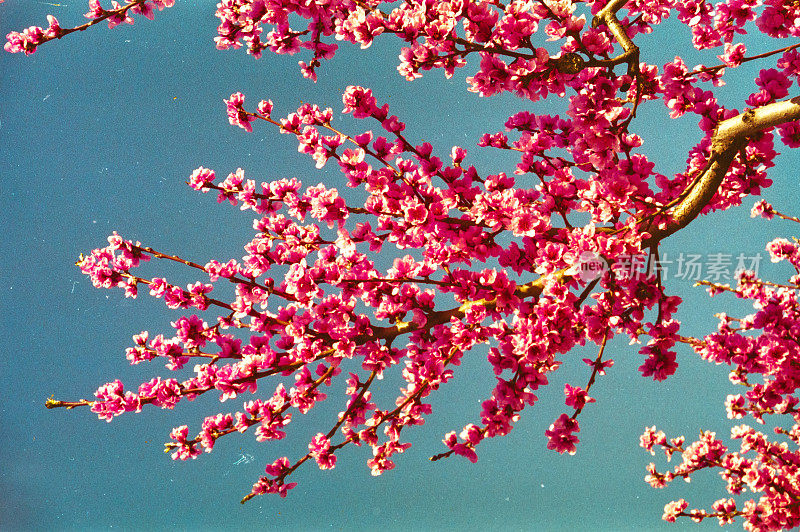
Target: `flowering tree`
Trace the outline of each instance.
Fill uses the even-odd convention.
[[[195,262],[115,235],[77,264],[97,288],[122,288],[135,298],[141,285],[172,309],[197,310],[173,321],[174,336],[136,334],[126,356],[133,365],[161,358],[175,372],[194,361],[194,373],[183,380],[154,378],[127,392],[119,380],[101,385],[93,400],[47,400],[48,408],[87,406],[104,420],[151,405],[168,409],[215,389],[223,401],[246,395],[242,410],[205,417],[199,431],[175,427],[166,450],[181,461],[211,452],[218,438],[253,428],[258,441],[282,439],[295,411],[304,414],[327,397],[323,390],[337,377],[347,382],[342,411],[297,457],[275,459],[241,502],[268,492],[287,496],[293,471],[312,459],[322,470],[335,467],[338,450],[350,444],[371,447],[368,465],[375,476],[394,467],[393,457],[409,448],[404,428],[423,424],[432,409],[426,398],[451,378],[465,353],[484,343],[497,380],[473,423],[444,436],[445,449],[431,460],[460,455],[474,462],[483,439],[506,435],[567,352],[580,345],[598,345],[596,358],[587,358],[587,382],[564,386],[566,411],[546,431],[548,449],[575,454],[580,412],[595,400],[587,394],[613,362],[604,352],[607,342],[619,334],[643,345],[641,375],[662,381],[677,371],[675,344],[686,343],[706,360],[732,365],[731,380],[748,390],[725,401],[731,418],[789,415],[800,421],[798,406],[800,246],[779,238],[767,246],[774,260],[788,260],[798,272],[787,284],[769,283],[742,269],[735,287],[708,282],[710,293],[729,292],[753,301],[755,313],[742,319],[722,316],[718,332],[702,338],[681,336],[675,314],[681,298],[669,295],[659,269],[659,244],[703,214],[732,207],[772,184],[765,171],[775,164],[774,132],[788,148],[800,146],[800,100],[785,98],[800,73],[800,44],[780,45],[751,57],[736,35],[758,31],[774,39],[799,35],[800,8],[789,2],[631,2],[512,1],[507,4],[467,0],[391,2],[348,0],[305,1],[223,0],[217,7],[219,49],[246,47],[249,54],[302,52],[301,71],[310,80],[337,49],[334,39],[368,47],[379,35],[394,34],[406,42],[397,71],[410,81],[438,67],[449,77],[476,55],[479,70],[467,79],[470,90],[486,97],[509,91],[528,101],[551,99],[564,107],[561,115],[512,114],[504,132],[485,133],[478,146],[517,153],[519,161],[512,174],[481,175],[458,145],[445,156],[405,134],[405,124],[367,88],[350,86],[343,95],[344,111],[368,124],[350,134],[332,126],[333,111],[307,103],[286,117],[275,117],[270,99],[248,107],[239,92],[226,99],[229,122],[246,130],[269,125],[297,138],[299,149],[321,166],[337,163],[347,186],[362,191],[357,204],[325,185],[305,187],[294,178],[257,184],[239,169],[222,179],[203,166],[189,176],[188,186],[256,214],[253,237],[242,260]],[[743,424],[730,435],[743,442],[736,452],[707,431],[692,445],[650,427],[640,439],[644,449],[682,455],[683,462],[665,474],[649,466],[647,481],[656,488],[704,469],[719,468],[730,496],[752,492],[750,500],[719,499],[710,510],[690,510],[683,499],[666,505],[664,519],[717,517],[722,525],[740,516],[751,530],[800,526],[800,424],[775,430],[786,442],[775,441]],[[697,144],[688,153],[685,171],[667,178],[641,151],[646,139],[633,132],[638,110],[665,104],[671,118],[698,114]],[[107,9],[90,0],[87,24],[65,29],[50,15],[48,28],[33,27],[7,35],[6,51],[32,54],[43,44],[106,22],[113,27],[173,6],[173,0],[136,0]],[[647,63],[639,47],[674,8],[679,21],[691,27],[695,49],[713,49],[713,65],[688,68],[680,57],[660,68]],[[725,108],[705,86],[723,86],[726,71],[751,61],[765,62],[741,111]],[[140,277],[137,268],[150,259],[173,261],[197,270],[202,280],[183,288],[162,277]],[[400,371],[405,384],[393,405],[376,405],[371,394],[387,371]],[[391,268],[381,270],[375,257],[384,250],[401,249]],[[219,281],[231,283],[236,294],[227,301],[211,296]],[[760,201],[753,215],[792,219]],[[269,381],[293,376],[291,388]],[[644,271],[625,267],[641,257]],[[261,386],[269,395],[250,398]]]

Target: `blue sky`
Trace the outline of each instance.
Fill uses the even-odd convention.
[[[443,450],[442,435],[479,419],[480,401],[489,395],[494,381],[482,351],[467,355],[454,380],[432,397],[434,412],[425,426],[407,432],[413,447],[397,459],[397,469],[374,479],[368,472],[369,449],[342,450],[336,469],[322,472],[309,464],[292,477],[301,484],[285,499],[261,496],[241,507],[238,501],[276,456],[300,457],[309,439],[342,409],[341,387],[331,389],[329,400],[306,417],[296,415],[285,441],[259,445],[250,434],[223,438],[212,454],[177,464],[162,452],[171,427],[187,423],[195,432],[204,416],[239,408],[241,401],[221,404],[210,394],[170,412],[151,408],[104,423],[86,409],[47,411],[43,402],[53,393],[57,399],[91,398],[98,385],[119,378],[131,389],[155,375],[172,376],[162,365],[128,366],[123,352],[138,331],[167,332],[178,315],[150,297],[126,300],[119,291],[95,290],[74,265],[78,255],[104,245],[111,231],[196,262],[239,258],[252,234],[251,217],[190,189],[183,183],[200,164],[225,175],[240,166],[257,181],[296,176],[308,185],[344,186],[335,166],[318,171],[311,160],[297,153],[295,139],[259,125],[251,135],[228,124],[222,99],[239,90],[252,102],[271,97],[280,116],[292,111],[303,101],[341,110],[341,92],[350,84],[366,85],[406,123],[410,139],[430,141],[444,158],[453,144],[463,145],[482,174],[513,171],[513,159],[475,145],[481,133],[501,131],[507,117],[520,110],[564,114],[565,101],[551,100],[535,105],[510,97],[484,99],[467,91],[463,78],[473,72],[472,64],[448,81],[437,71],[409,84],[396,71],[399,41],[381,38],[367,51],[346,47],[321,70],[318,84],[301,78],[295,57],[268,55],[257,61],[240,51],[217,51],[213,45],[216,23],[211,5],[200,7],[182,1],[148,21],[111,31],[101,27],[43,46],[34,56],[0,54],[0,201],[5,229],[0,234],[0,318],[5,339],[0,350],[0,529],[139,529],[382,528],[647,529],[695,527],[689,523],[668,526],[659,520],[665,503],[681,497],[705,508],[723,495],[722,484],[712,473],[658,492],[642,482],[650,456],[637,446],[643,427],[655,424],[669,435],[691,438],[705,427],[727,438],[731,424],[724,415],[724,397],[736,389],[727,382],[727,369],[707,364],[685,349],[678,352],[679,372],[661,384],[639,376],[640,355],[624,341],[611,343],[607,351],[617,364],[591,389],[598,402],[581,413],[581,443],[574,457],[547,452],[544,431],[563,410],[563,384],[584,385],[589,375],[581,359],[595,350],[577,350],[563,357],[564,364],[509,436],[481,443],[477,465],[457,458],[430,463],[428,457]],[[743,207],[700,219],[665,243],[668,254],[759,253],[771,238],[796,234],[790,224],[749,219],[750,198]],[[700,139],[694,116],[670,121],[662,104],[645,108],[631,129],[641,135],[658,171],[668,175],[684,168],[687,149]],[[715,311],[744,316],[748,308],[729,298],[710,299],[689,280],[670,278],[667,289],[686,301],[679,315],[687,335],[702,335],[716,327]],[[0,34],[45,22],[47,12],[56,15],[65,27],[81,24],[85,5],[8,0],[0,6]],[[711,52],[702,57],[689,47],[686,28],[671,26],[639,38],[643,60],[660,66],[680,53],[688,64],[717,64]],[[798,155],[784,152],[770,175],[776,184],[763,195],[779,209],[789,213],[796,202]],[[720,97],[737,108],[752,89],[755,70],[734,71]],[[151,263],[143,276],[166,275],[180,284],[196,280],[192,271]],[[387,377],[379,397],[390,402],[398,389],[398,377]],[[373,127],[348,116],[337,122],[350,133]],[[756,39],[748,41],[752,54],[782,45]],[[761,274],[785,279],[788,270],[762,263]]]

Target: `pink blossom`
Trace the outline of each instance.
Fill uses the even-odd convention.
[[[791,148],[795,148],[800,147],[800,121],[794,121],[781,124],[777,127],[782,142],[787,146]]]
[[[266,117],[270,117],[273,108],[273,104],[271,100],[261,100],[257,107],[257,111],[261,116]]]
[[[661,431],[656,432],[656,426],[651,426],[653,427],[646,428],[644,433],[640,438],[640,445],[652,455],[656,454],[652,451],[655,445],[659,445],[664,446],[666,443],[666,439],[665,434]]]
[[[448,448],[452,450],[455,454],[466,457],[471,463],[476,463],[478,459],[477,455],[473,449],[472,445],[457,442],[456,432],[450,432],[445,437],[443,441]]]
[[[153,278],[150,282],[150,295],[158,298],[163,297],[166,291],[169,286],[165,278]]]
[[[315,458],[320,469],[324,470],[334,468],[336,463],[336,457],[330,450],[330,441],[323,433],[318,433],[309,444],[309,450],[312,457]]]
[[[746,53],[746,46],[742,43],[738,43],[734,45],[730,43],[725,43],[724,52],[723,54],[718,56],[728,67],[734,68],[739,66]]]
[[[249,132],[252,132],[251,122],[256,121],[255,117],[249,114],[243,109],[244,99],[244,95],[238,92],[231,95],[229,100],[223,100],[226,105],[228,118],[231,125],[236,125]]]
[[[42,28],[36,27],[31,27],[20,33],[11,31],[6,37],[7,41],[4,46],[4,51],[11,53],[16,53],[23,52],[27,55],[33,54],[36,50],[37,45],[41,43]]]
[[[582,409],[586,403],[591,403],[595,402],[595,399],[587,395],[587,391],[579,387],[573,387],[569,384],[565,384],[564,392],[566,396],[566,400],[565,402],[567,406],[572,407],[578,410]]]
[[[131,24],[135,23],[127,10],[121,10],[122,6],[115,0],[111,2],[112,6],[111,10],[112,14],[107,18],[109,28],[112,29],[117,26],[124,23]]]
[[[184,315],[175,322],[170,323],[176,330],[177,337],[188,349],[205,346],[207,333],[208,325],[197,316],[193,315],[187,318]]]
[[[791,86],[791,82],[784,73],[774,69],[762,69],[756,79],[756,84],[768,93],[772,99],[779,99],[788,95],[788,88]]]
[[[774,218],[774,210],[771,204],[762,199],[756,202],[753,206],[751,210],[751,217],[755,218],[760,216],[768,220]]]
[[[800,251],[798,251],[798,245],[782,238],[776,238],[767,245],[767,250],[770,254],[771,261],[776,263],[782,260],[788,259],[793,262],[796,257],[800,255]]]
[[[550,427],[545,433],[548,438],[547,448],[562,453],[566,452],[572,455],[576,453],[576,445],[579,441],[577,437],[572,433],[580,431],[579,425],[577,421],[566,414],[562,414]]]
[[[344,113],[352,112],[355,118],[365,118],[371,115],[376,109],[376,100],[372,94],[371,90],[355,86],[348,86],[343,95]]]
[[[105,10],[101,6],[99,0],[89,0],[89,5],[90,11],[84,15],[86,18],[93,19],[99,18],[105,14]]]
[[[688,504],[684,499],[679,499],[681,500],[671,502],[666,505],[664,509],[664,513],[662,519],[668,522],[675,522],[677,516],[683,512],[687,508]]]
[[[666,487],[674,478],[674,475],[670,472],[663,474],[661,474],[656,471],[655,464],[650,463],[645,467],[649,475],[646,475],[644,480],[652,487],[656,489],[661,489]]]
[[[97,414],[99,419],[105,419],[108,423],[115,417],[120,415],[125,412],[133,411],[137,412],[141,411],[141,404],[139,396],[130,392],[125,392],[122,383],[118,380],[100,386],[95,393],[96,400],[92,404],[91,411]]]
[[[194,459],[201,454],[201,452],[194,443],[190,443],[187,438],[188,434],[188,426],[184,425],[171,430],[170,438],[176,441],[175,447],[173,447],[175,450],[171,456],[174,460],[180,460],[184,461],[190,458]]]
[[[189,185],[191,188],[205,192],[209,190],[208,184],[213,183],[215,176],[214,171],[201,166],[192,173],[189,180]]]
[[[614,361],[610,359],[605,361],[595,360],[584,358],[582,361],[596,369],[597,373],[600,375],[605,375],[605,369],[614,366]]]

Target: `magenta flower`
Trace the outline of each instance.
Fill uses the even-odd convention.
[[[244,100],[245,98],[243,94],[238,92],[232,94],[229,100],[223,100],[226,104],[228,120],[231,125],[236,125],[249,132],[252,132],[251,122],[255,121],[257,118],[248,113],[243,108]]]
[[[746,46],[742,43],[738,43],[734,45],[728,42],[724,47],[724,54],[717,56],[729,67],[734,68],[740,66],[746,52]]]
[[[792,83],[784,73],[775,69],[762,69],[756,79],[756,84],[769,94],[771,99],[779,99],[788,95],[788,89]]]
[[[261,116],[269,118],[273,108],[273,104],[271,100],[261,100],[257,107],[257,111]]]
[[[679,499],[681,500],[671,502],[666,505],[664,509],[664,513],[662,519],[668,522],[674,523],[678,515],[680,514],[687,508],[688,504],[684,499]]]
[[[761,199],[754,204],[751,210],[751,217],[755,218],[760,216],[768,220],[773,218],[775,213],[773,208],[771,204],[767,203],[766,200]]]
[[[330,441],[323,433],[318,433],[309,444],[310,455],[316,460],[320,469],[324,470],[334,468],[336,463],[336,457],[330,450]]]
[[[36,50],[38,45],[42,43],[45,37],[45,31],[41,27],[31,26],[20,33],[11,31],[7,36],[7,41],[4,46],[5,51],[11,53],[16,53],[23,52],[27,55],[33,54]]]
[[[605,375],[605,369],[614,366],[614,361],[610,359],[605,361],[597,360],[593,360],[586,358],[581,360],[588,365],[596,369],[597,373],[600,375]]]
[[[655,445],[659,445],[664,446],[666,443],[666,437],[663,431],[656,432],[656,426],[645,428],[645,431],[640,438],[640,445],[652,455],[656,454],[653,449]]]
[[[586,403],[591,403],[596,402],[594,398],[588,396],[587,391],[579,387],[573,387],[569,384],[565,384],[564,392],[566,396],[565,402],[567,406],[572,407],[578,410],[582,409]]]
[[[443,441],[448,448],[452,450],[455,454],[466,457],[471,463],[477,463],[478,458],[471,444],[465,443],[458,443],[455,431],[450,433],[446,434]]]
[[[794,148],[800,147],[800,121],[794,121],[782,124],[777,127],[781,140],[787,147]]]
[[[572,433],[581,431],[577,420],[571,418],[566,414],[562,414],[550,427],[545,433],[548,439],[547,448],[562,453],[566,452],[570,454],[575,454],[576,450],[576,445],[580,440]]]
[[[189,179],[189,186],[194,189],[202,191],[206,193],[209,189],[208,185],[212,184],[215,178],[214,171],[201,166],[192,173]]]

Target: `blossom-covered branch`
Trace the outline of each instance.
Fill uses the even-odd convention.
[[[108,21],[108,27],[113,28],[124,23],[131,24],[135,23],[130,13],[141,15],[151,20],[154,18],[154,9],[162,10],[174,6],[174,0],[132,0],[124,5],[112,0],[112,9],[107,10],[102,7],[99,0],[89,0],[89,11],[84,15],[91,21],[81,25],[70,28],[63,28],[55,17],[51,15],[47,17],[49,25],[46,29],[34,25],[21,32],[12,32],[7,35],[7,41],[4,46],[5,52],[16,53],[23,52],[27,55],[33,54],[40,45],[55,39],[60,39],[69,34],[85,30],[104,21]]]
[[[475,56],[477,69],[467,80],[469,90],[485,97],[511,91],[525,101],[554,100],[552,115],[519,110],[505,120],[505,131],[483,134],[477,146],[513,152],[517,164],[484,176],[459,145],[442,155],[428,142],[415,143],[404,123],[366,87],[349,86],[342,95],[343,112],[370,125],[352,133],[332,125],[333,111],[309,103],[278,119],[269,99],[247,110],[243,93],[225,100],[229,123],[251,132],[256,122],[292,136],[317,167],[339,166],[341,184],[354,190],[344,195],[330,183],[307,186],[294,176],[260,183],[241,167],[219,180],[215,171],[201,166],[188,178],[188,186],[255,215],[254,232],[241,260],[195,262],[112,235],[108,245],[81,259],[79,266],[98,288],[121,288],[132,298],[141,284],[173,310],[217,311],[208,319],[192,313],[172,321],[173,334],[137,333],[125,355],[132,364],[159,359],[178,372],[192,359],[200,362],[185,380],[155,378],[128,392],[119,379],[98,387],[93,401],[47,400],[48,408],[88,406],[105,421],[149,404],[167,409],[216,389],[223,401],[269,389],[272,395],[247,401],[239,412],[207,416],[194,438],[185,424],[174,429],[166,449],[182,461],[212,450],[218,438],[253,428],[257,441],[282,439],[295,411],[304,415],[327,397],[325,389],[346,370],[344,408],[327,431],[317,433],[296,461],[283,456],[270,463],[243,501],[264,493],[288,494],[292,472],[313,459],[322,470],[335,467],[337,451],[350,443],[372,449],[367,464],[375,476],[394,467],[393,457],[409,447],[407,427],[422,425],[432,409],[426,398],[454,377],[461,360],[485,343],[495,381],[474,420],[443,437],[446,449],[432,460],[459,455],[476,462],[481,441],[508,433],[567,353],[579,346],[597,345],[584,386],[565,385],[564,411],[544,431],[548,449],[572,454],[578,449],[579,416],[594,399],[587,394],[615,361],[605,356],[606,345],[618,334],[641,344],[641,375],[662,381],[677,371],[676,344],[688,344],[703,358],[736,366],[732,378],[748,387],[747,395],[728,400],[730,417],[798,414],[796,277],[781,287],[742,272],[737,287],[711,286],[713,292],[728,290],[757,302],[757,317],[723,321],[718,333],[698,340],[680,335],[679,297],[669,295],[657,270],[628,275],[619,266],[636,254],[656,263],[660,241],[689,226],[700,215],[730,208],[772,184],[766,171],[775,164],[774,131],[788,148],[800,147],[800,99],[786,97],[800,74],[800,56],[795,45],[748,58],[776,62],[760,72],[743,111],[725,107],[702,83],[723,84],[724,69],[689,68],[679,56],[661,67],[647,63],[647,34],[673,11],[690,29],[697,50],[723,47],[722,59],[729,70],[744,62],[744,49],[733,42],[749,23],[771,38],[799,34],[797,6],[778,0],[762,6],[744,2],[694,3],[625,1],[579,3],[566,0],[487,2],[470,0],[389,2],[340,0],[313,3],[223,0],[217,5],[219,49],[246,46],[250,54],[311,52],[311,60],[299,63],[304,76],[316,80],[318,66],[336,53],[335,39],[367,47],[381,34],[404,40],[398,72],[410,81],[435,68],[450,76]],[[690,447],[648,429],[641,444],[684,455],[684,465],[663,475],[650,468],[650,483],[657,486],[706,468],[723,468],[735,492],[745,484],[767,498],[744,506],[718,500],[712,512],[688,511],[681,501],[668,506],[664,519],[744,516],[754,527],[794,526],[798,521],[796,456],[743,427],[736,432],[759,457],[746,467],[709,431]],[[673,119],[695,114],[698,130],[683,171],[667,177],[644,152],[649,126],[634,134],[642,106],[659,107]],[[209,278],[183,287],[132,272],[151,257],[183,264]],[[93,0],[89,26],[106,19],[113,24],[173,3],[138,0],[106,12]],[[52,20],[50,29],[10,34],[7,50],[32,53],[39,44],[85,27],[63,30]],[[398,371],[405,382],[392,405],[372,403],[372,390],[388,371]],[[784,240],[770,245],[774,256],[800,265],[796,245]],[[220,278],[234,285],[231,297],[209,297]],[[392,249],[397,257],[388,268],[377,257]],[[791,219],[761,202],[759,213]],[[796,427],[781,432],[796,444]],[[758,329],[759,337],[741,334]]]

